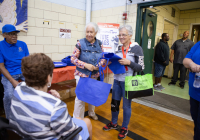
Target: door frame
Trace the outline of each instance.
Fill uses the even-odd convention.
[[[172,21],[166,18],[164,18],[164,22],[165,21],[169,22],[175,26],[175,28],[173,34],[175,34],[175,36],[173,36],[173,43],[177,40],[178,32],[179,25]],[[164,23],[163,21],[163,25],[164,27]],[[164,28],[163,29],[164,31]]]
[[[179,25],[172,21],[166,18],[164,18],[164,21],[166,21],[174,25],[173,37],[172,44],[177,40],[178,32]],[[168,66],[168,71],[166,76],[169,78],[172,78],[173,76],[173,69],[172,71],[173,67],[173,63],[171,64],[170,62]],[[163,27],[165,23],[163,21]],[[171,68],[172,72],[170,72],[169,68],[170,70]],[[164,31],[164,26],[163,29]],[[169,47],[171,47],[170,45]]]
[[[141,42],[140,46],[141,45],[143,47],[143,51],[144,55],[146,58],[145,60],[144,58],[145,70],[144,68],[144,73],[152,73],[153,68],[154,64],[153,65],[154,51],[155,51],[154,46],[155,48],[156,33],[157,27],[156,29],[157,23],[157,19],[158,15],[156,14],[153,16],[148,15],[152,13],[152,11],[148,9],[145,9],[145,11],[143,17],[143,34]],[[153,26],[152,34],[149,37],[148,31],[149,23],[152,22]]]
[[[163,0],[161,1],[157,1],[142,3],[138,4],[137,13],[136,31],[135,36],[135,42],[136,42],[140,43],[141,37],[142,20],[143,10],[143,8],[148,8],[148,7],[153,5],[155,8],[155,6],[168,5],[172,4],[183,3],[195,1],[200,1],[198,0]]]
[[[190,25],[189,38],[190,40],[191,38],[192,33],[191,35],[191,33],[194,25],[200,25],[200,23],[191,23]]]

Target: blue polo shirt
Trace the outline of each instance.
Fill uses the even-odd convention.
[[[21,62],[22,58],[29,55],[29,52],[27,46],[25,42],[21,41],[18,40],[16,44],[11,44],[7,43],[5,39],[2,41],[0,41],[0,63],[4,63],[5,67],[11,75],[21,74]]]
[[[200,88],[195,88],[193,85],[195,77],[195,73],[190,72],[189,75],[189,95],[194,99],[200,102]],[[185,58],[189,58],[190,59],[195,63],[199,65],[200,65],[200,41],[196,43],[191,49],[188,53]]]

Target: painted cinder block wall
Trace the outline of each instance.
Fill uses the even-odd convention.
[[[168,33],[170,38],[168,42],[169,48],[171,48],[173,41],[174,36],[177,36],[175,35],[174,35],[174,31],[175,25],[167,21],[164,21],[164,31],[162,32],[167,33]],[[173,64],[171,63],[170,62],[168,66],[166,66],[166,67],[164,75],[166,75],[167,77],[169,70],[171,72],[173,68]]]
[[[36,0],[28,0],[28,31],[27,33],[23,32],[20,32],[18,39],[23,41],[27,43],[30,53],[39,53],[41,52],[47,54],[54,61],[59,61],[65,57],[69,55],[71,55],[77,41],[77,39],[83,38],[84,36],[85,18],[85,10],[84,8],[82,9],[78,7],[77,8],[73,5],[75,7],[69,7],[72,5],[67,6],[63,5],[54,3],[50,1]],[[65,39],[59,38],[59,30],[60,28],[71,29],[71,39]],[[84,6],[85,4],[85,0],[82,2]],[[70,4],[70,0],[66,0],[64,1],[69,1],[68,4]],[[1,35],[0,40],[4,39]],[[77,5],[81,5],[80,1]]]
[[[179,35],[181,34],[185,31],[188,30],[186,31],[190,31],[190,27],[191,23],[199,23],[200,25],[200,9],[192,9],[194,10],[189,10],[181,11],[179,22],[179,27],[178,34],[177,38],[179,39],[183,38]]]
[[[167,33],[169,32],[165,30],[171,29],[171,25],[165,25],[165,21],[167,20],[174,23],[178,25],[179,24],[180,10],[174,5],[165,5],[163,6],[154,7],[158,10],[150,9],[150,8],[148,9],[152,11],[152,12],[156,12],[157,15],[157,21],[156,32],[155,45],[160,41],[162,33]],[[172,10],[173,7],[176,11],[175,17],[173,17],[171,16]],[[173,33],[170,32],[171,37]],[[157,12],[156,11],[160,10],[161,11]],[[159,34],[160,32],[160,36]]]
[[[92,11],[92,22],[99,23],[97,22],[108,23],[117,23],[121,25],[123,25],[124,21],[122,19],[122,14],[125,10],[125,6],[120,6],[118,7],[113,7],[111,8],[98,10]],[[132,26],[133,30],[133,34],[132,41],[135,41],[135,31],[136,25],[137,9],[137,4],[134,4],[126,6],[128,7],[127,10],[129,11],[128,20],[127,19],[126,24],[128,24]]]
[[[26,36],[19,36],[19,39],[23,40],[27,43],[29,47],[30,53],[37,52],[43,52],[52,58],[53,61],[59,61],[63,58],[69,55],[71,55],[77,40],[83,37],[83,32],[85,24],[85,11],[83,10],[67,6],[44,1],[40,0],[29,0],[28,16],[30,25],[29,26],[29,30]],[[67,39],[59,38],[59,30],[60,28],[71,29],[71,39]],[[29,40],[33,40],[30,43]]]
[[[71,55],[77,40],[85,36],[84,30],[85,22],[85,0],[77,0],[72,2],[71,0],[28,0],[28,24],[29,28],[27,33],[23,32],[20,33],[18,39],[23,41],[27,43],[30,53],[41,52],[45,53],[53,59],[53,61],[59,61],[66,56]],[[155,7],[161,12],[157,12],[158,17],[157,20],[157,26],[155,46],[161,37],[157,34],[159,33],[161,34],[166,31],[166,26],[164,30],[164,20],[165,18],[179,25],[178,35],[177,39],[181,38],[180,35],[182,33],[186,30],[190,30],[190,23],[200,23],[200,9],[189,10],[185,11],[180,11],[176,6],[172,5],[166,5],[164,6]],[[125,10],[125,0],[92,0],[92,6],[91,21],[96,23],[100,22],[111,23],[118,23],[121,25],[124,23],[122,19],[122,14]],[[128,20],[125,22],[133,27],[133,34],[132,41],[136,40],[135,39],[135,32],[137,16],[137,4],[141,0],[135,0],[132,4],[128,4],[127,9],[129,11]],[[59,38],[59,29],[61,28],[72,29],[72,39],[63,39]],[[176,17],[171,17],[171,9],[172,7],[176,9]],[[0,40],[4,39],[0,35]],[[154,12],[156,10],[149,9]]]

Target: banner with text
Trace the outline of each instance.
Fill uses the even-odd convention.
[[[97,37],[96,35],[97,39],[101,40],[103,45],[104,52],[115,52],[116,48],[117,47],[119,43],[119,39],[117,35],[119,34],[119,31],[118,30],[120,25],[119,24],[107,23],[98,23],[99,28],[100,30],[97,35]]]

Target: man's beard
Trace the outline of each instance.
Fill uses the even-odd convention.
[[[189,36],[185,37],[183,35],[183,39],[187,39],[188,37]]]

